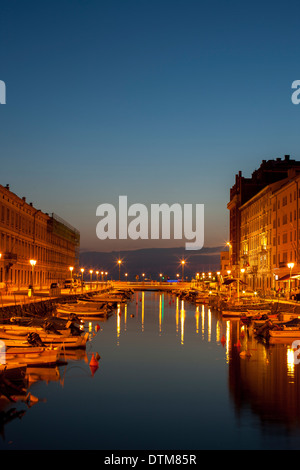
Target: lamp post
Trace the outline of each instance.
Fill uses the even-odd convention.
[[[292,263],[288,263],[287,266],[290,270],[289,285],[289,298],[291,298],[291,278],[292,270],[294,266],[294,263],[290,262]]]
[[[240,271],[243,277],[243,282],[245,282],[245,269],[243,268],[242,267]]]
[[[232,246],[230,242],[227,242],[226,244],[229,248],[229,266],[231,270],[231,256]]]
[[[229,283],[229,296],[231,300],[231,286]],[[227,270],[228,278],[230,277],[231,271],[232,270]]]
[[[71,280],[73,277],[73,275],[72,275],[74,267],[72,266],[69,267],[69,268],[71,275]]]
[[[81,281],[82,292],[83,290],[83,276],[84,268],[82,268],[80,269],[81,273],[81,279],[82,283]]]
[[[37,261],[33,259],[32,259],[29,261],[32,268],[31,275],[31,282],[33,288],[34,286],[34,269]]]
[[[182,282],[184,279],[184,272],[185,260],[183,260],[181,261],[182,269]]]
[[[89,271],[90,275],[90,289],[92,289],[92,278],[93,270],[91,270]]]
[[[118,260],[119,270],[119,283],[120,281],[120,269],[122,261],[120,259]]]

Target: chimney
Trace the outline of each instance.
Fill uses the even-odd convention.
[[[284,159],[285,159],[286,162],[290,160],[290,155],[285,155]]]
[[[6,189],[9,190],[10,188],[9,184],[6,184]]]

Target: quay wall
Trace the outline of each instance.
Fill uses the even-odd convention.
[[[281,313],[286,313],[298,315],[300,316],[300,301],[293,301],[273,299],[265,299],[261,301],[265,303],[269,303],[272,314]],[[217,298],[211,298],[209,301],[209,306],[214,309],[221,311],[224,309],[230,310],[230,306],[228,303]],[[259,310],[259,301],[257,305],[257,310]],[[244,308],[247,309],[247,306]]]
[[[34,297],[29,303],[18,303],[14,305],[13,304],[0,307],[0,320],[6,320],[14,316],[25,316],[30,315],[35,316],[43,316],[52,315],[56,310],[56,303],[62,303],[71,302],[83,297],[82,294],[67,294],[56,297],[52,297],[50,300],[49,297],[42,300],[34,300]],[[106,290],[104,290],[93,292],[93,294],[99,294],[109,292],[110,288]]]

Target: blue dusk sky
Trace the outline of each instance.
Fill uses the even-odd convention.
[[[0,126],[1,185],[9,184],[12,191],[45,212],[56,213],[81,231],[81,249],[101,251],[156,246],[152,241],[103,242],[96,238],[96,209],[99,204],[110,203],[117,207],[119,195],[127,195],[129,203],[205,204],[205,247],[225,244],[229,233],[229,191],[239,170],[248,178],[264,159],[283,158],[286,153],[299,160],[300,107],[291,103],[292,81],[300,79],[299,45],[300,41],[300,1],[106,0],[1,1],[0,30],[0,79],[6,83],[6,105],[0,105]]]

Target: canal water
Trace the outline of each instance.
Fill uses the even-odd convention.
[[[85,327],[91,336],[86,351],[78,354],[70,352],[66,355],[66,364],[52,368],[33,368],[28,370],[30,384],[29,392],[39,400],[31,406],[19,401],[12,406],[18,411],[24,410],[23,417],[1,422],[0,449],[70,449],[143,450],[300,449],[300,391],[299,366],[295,360],[291,344],[265,345],[256,341],[251,332],[237,320],[227,320],[206,306],[196,306],[171,295],[155,292],[136,292],[128,304],[124,305],[105,322],[96,321],[86,322]],[[99,367],[95,370],[90,367],[91,356],[100,354]]]

